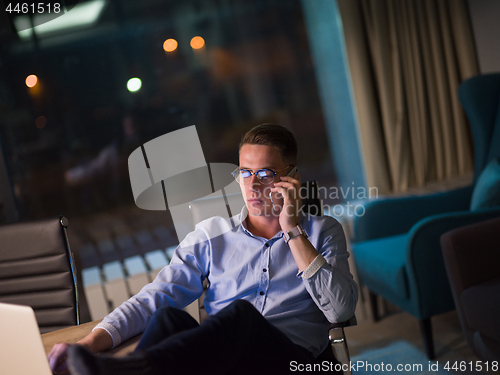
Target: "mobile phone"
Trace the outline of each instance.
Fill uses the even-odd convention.
[[[290,172],[285,176],[287,177],[294,176],[297,172],[298,171],[298,167],[296,166],[294,166]],[[272,191],[271,193],[270,191],[269,196],[271,200],[272,204],[274,210],[278,210],[279,206],[275,205],[272,195]]]

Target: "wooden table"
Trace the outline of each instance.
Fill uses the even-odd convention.
[[[92,330],[101,320],[91,322],[43,334],[42,335],[42,339],[46,353],[48,354],[56,343],[75,343],[80,340],[92,331]],[[140,340],[141,334],[140,334],[124,342],[117,347],[108,351],[110,353],[119,356],[125,355],[133,351]]]

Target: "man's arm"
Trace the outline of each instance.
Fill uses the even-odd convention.
[[[288,242],[288,244],[300,272],[305,271],[311,264],[320,254],[311,243],[308,239],[301,235],[294,237]]]
[[[301,235],[291,238],[288,243],[298,268],[299,274],[304,280],[307,289],[313,300],[322,311],[330,322],[346,321],[353,316],[358,297],[358,287],[350,272],[347,260],[349,256],[346,247],[346,241],[341,225],[331,217],[330,224],[324,223],[328,227],[323,228],[324,232],[321,236],[324,243],[317,243],[315,248],[310,240]],[[300,224],[300,213],[301,201],[299,191],[301,185],[298,174],[292,177],[281,177],[281,182],[275,184],[272,191],[280,192],[284,198],[284,206],[279,218],[280,225],[283,231],[289,231]]]
[[[350,271],[348,261],[349,254],[346,247],[345,236],[341,224],[331,217],[325,217],[320,219],[322,224],[321,232],[314,235],[317,239],[313,239],[321,254],[314,261],[300,276],[303,280],[310,295],[313,300],[330,322],[341,322],[353,317],[358,298],[358,287]]]
[[[117,346],[124,340],[144,330],[152,314],[158,307],[167,306],[183,308],[202,294],[203,290],[202,281],[208,270],[208,247],[204,241],[193,241],[196,245],[182,248],[178,247],[175,252],[170,265],[163,268],[158,275],[154,282],[147,285],[136,295],[123,303],[104,318],[91,333],[77,343],[85,347],[92,352],[96,353],[104,351]],[[66,356],[69,344],[55,344],[48,356],[51,369],[55,372],[62,374],[67,374]],[[187,236],[201,236],[205,234],[194,231]]]
[[[87,348],[90,352],[97,353],[102,352],[111,348],[113,344],[112,339],[108,332],[102,329],[95,329],[89,334],[77,343]]]
[[[112,344],[115,348],[122,342],[144,331],[152,315],[158,308],[166,306],[182,309],[201,296],[203,292],[203,281],[208,273],[209,256],[208,254],[209,248],[206,241],[200,241],[194,245],[177,248],[169,265],[163,268],[152,283],[146,285],[139,293],[123,303],[101,321],[96,328],[101,328],[112,337]],[[187,236],[200,235],[193,231]]]
[[[279,217],[280,228],[285,232],[291,231],[295,227],[300,224],[301,213],[300,210],[302,204],[299,193],[301,185],[298,172],[292,177],[281,177],[281,182],[276,183],[272,191],[281,193],[283,197],[283,207]],[[305,270],[319,254],[312,244],[303,236],[296,236],[288,242],[293,256],[300,272]]]

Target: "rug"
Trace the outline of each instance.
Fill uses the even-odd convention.
[[[355,356],[351,357],[351,364],[353,373],[361,375],[376,373],[380,374],[387,373],[395,373],[399,372],[407,374],[432,375],[454,374],[454,370],[448,371],[443,367],[447,364],[436,361],[430,361],[424,353],[416,347],[405,341],[397,341],[385,347],[371,350],[365,351]]]

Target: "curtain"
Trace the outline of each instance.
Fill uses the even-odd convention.
[[[379,194],[404,192],[411,187],[421,187],[430,182],[443,181],[472,173],[473,162],[470,131],[458,98],[458,87],[463,80],[479,73],[468,12],[465,0],[337,0],[341,16],[356,106],[360,138],[368,185],[378,187]]]

